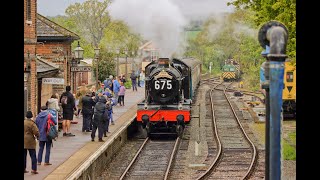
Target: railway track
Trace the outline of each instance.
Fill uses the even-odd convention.
[[[264,101],[265,97],[265,93],[264,95],[262,92],[257,92],[246,90],[241,90],[242,93],[248,95],[256,97],[261,103],[265,104],[265,99]],[[234,92],[238,90],[231,88],[230,88],[229,87],[225,90],[228,92]],[[262,98],[261,96],[262,94]]]
[[[191,129],[194,137],[199,133],[193,131],[197,129],[194,126],[200,127],[200,121],[193,121],[193,123],[186,125],[182,139],[170,140],[143,139],[133,138],[124,146],[108,165],[104,174],[99,180],[106,179],[171,179],[260,179],[264,177],[264,160],[258,161],[259,166],[255,167],[257,154],[248,141],[233,113],[241,115],[239,109],[232,110],[230,103],[225,94],[226,86],[216,78],[210,78],[201,83],[203,86],[199,90],[194,106],[199,107],[193,110],[194,117],[201,118],[202,136],[202,140],[206,145],[206,150],[200,155],[195,158],[194,143],[194,138],[190,145]],[[249,132],[245,122],[243,122],[244,128]],[[259,156],[263,156],[263,153],[259,152]],[[204,106],[200,107],[201,102]],[[197,168],[196,165],[202,165]],[[199,109],[199,115],[197,115]]]
[[[214,88],[210,91],[210,97],[212,113],[213,129],[216,139],[218,152],[215,158],[208,169],[200,176],[196,179],[249,179],[250,176],[254,169],[257,158],[257,152],[255,147],[253,143],[249,138],[242,126],[226,94],[226,90],[227,86],[222,83],[218,84],[215,84]],[[213,85],[213,82],[208,84]]]
[[[175,140],[151,140],[150,138],[146,138],[142,145],[128,166],[122,174],[119,180],[128,179],[157,179],[166,180],[168,177],[170,171],[171,165],[176,154],[177,148],[181,140],[179,137]]]

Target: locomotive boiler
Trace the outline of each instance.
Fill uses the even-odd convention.
[[[176,134],[181,135],[186,123],[190,122],[190,115],[192,99],[193,99],[195,91],[200,82],[201,70],[201,61],[193,58],[174,59],[164,58],[160,58],[156,61],[154,61],[145,67],[145,99],[137,105],[137,122],[141,124],[147,131],[148,135],[153,133],[158,134]]]

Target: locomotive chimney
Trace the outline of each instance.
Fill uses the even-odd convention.
[[[160,58],[159,57],[158,62],[159,67],[163,67],[168,68],[170,63],[168,62],[170,62],[169,58]]]

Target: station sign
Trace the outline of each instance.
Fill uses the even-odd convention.
[[[75,67],[71,67],[71,71],[74,72],[85,72],[92,71],[92,67],[90,66],[79,66]]]
[[[42,84],[62,84],[63,86],[64,82],[64,79],[62,78],[42,78]]]

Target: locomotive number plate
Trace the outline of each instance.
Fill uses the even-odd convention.
[[[154,83],[155,87],[154,86],[155,90],[159,90],[160,89],[162,90],[166,88],[167,89],[172,89],[172,85],[171,82],[173,81],[169,80],[159,80],[161,81],[157,80],[153,81],[156,83]]]

